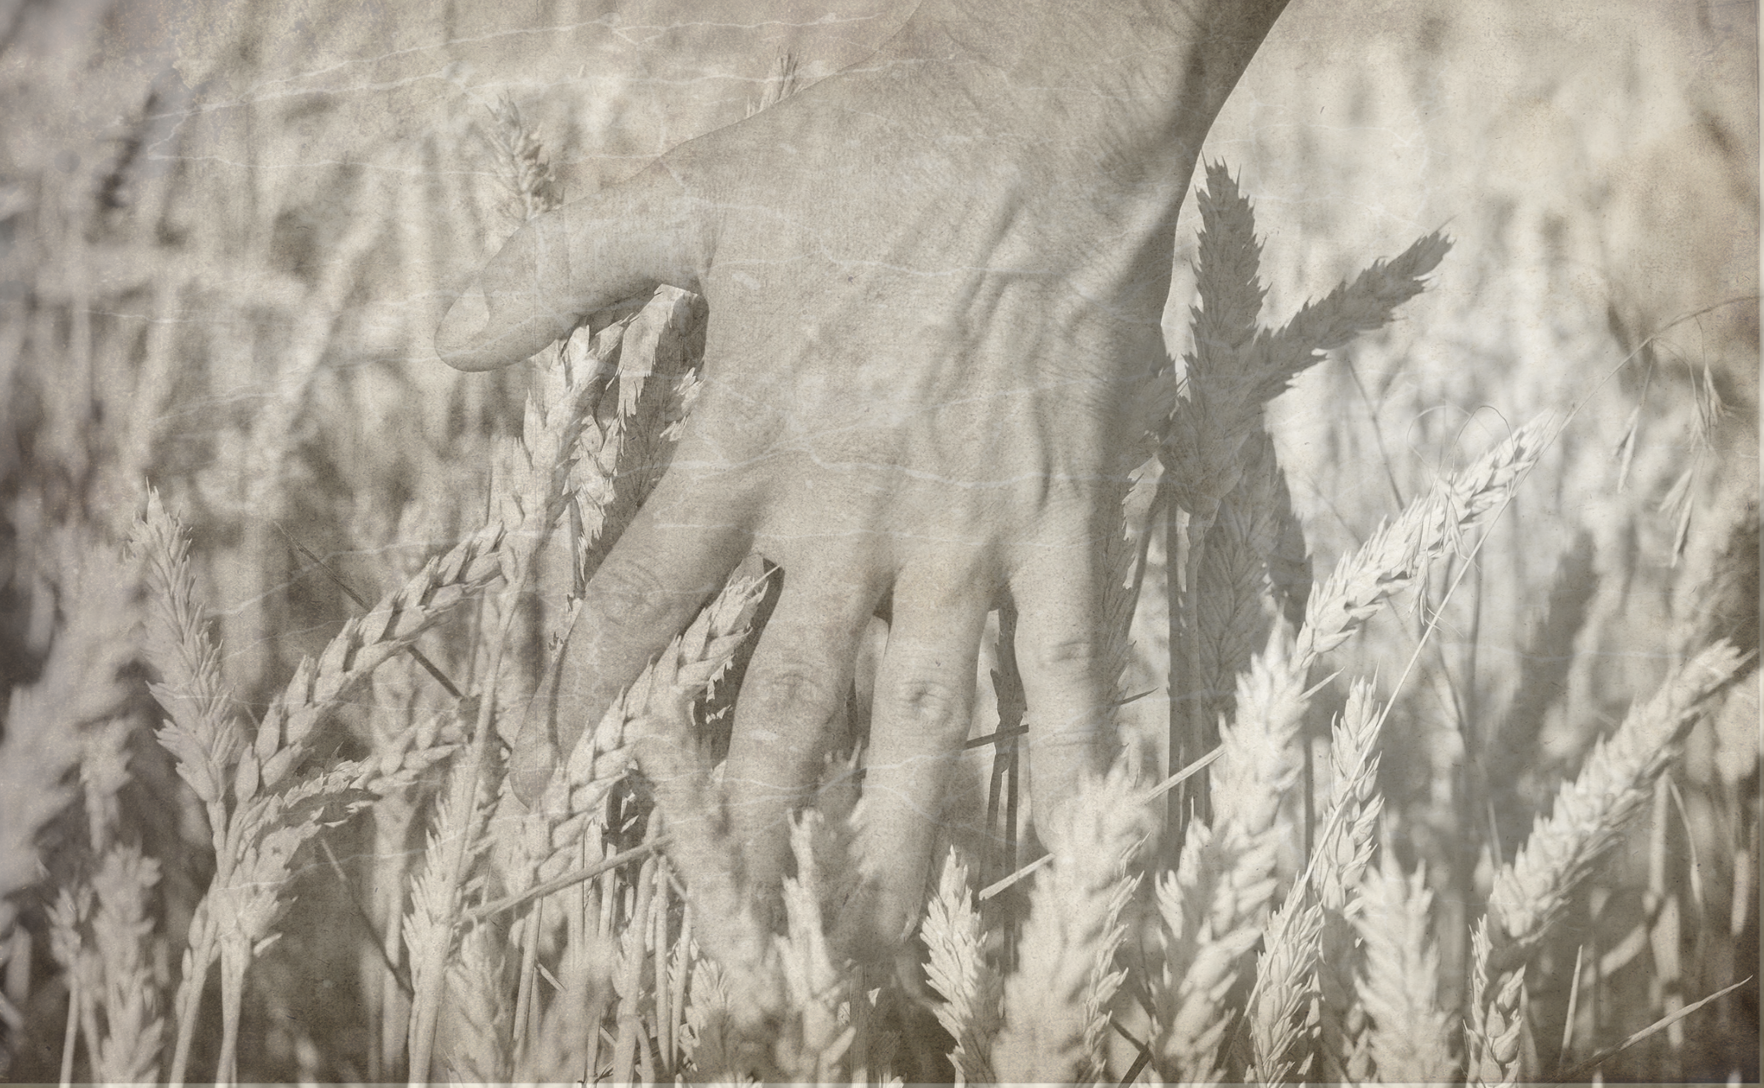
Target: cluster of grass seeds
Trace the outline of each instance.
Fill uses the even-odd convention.
[[[489,234],[494,210],[518,222],[557,206],[562,193],[538,134],[505,99],[481,131],[432,135],[403,162],[419,193],[378,171],[261,177],[191,219],[179,186],[199,191],[188,164],[154,176],[127,208],[98,212],[105,172],[33,212],[34,301],[0,312],[0,358],[72,370],[60,385],[21,369],[5,411],[45,467],[9,505],[9,523],[44,527],[17,575],[31,589],[36,667],[13,682],[0,741],[0,1050],[7,1075],[111,1082],[301,1080],[890,1083],[895,1081],[1504,1083],[1623,1070],[1696,1072],[1692,1023],[1738,1038],[1746,1029],[1746,950],[1756,945],[1757,651],[1756,494],[1731,486],[1729,519],[1704,534],[1690,502],[1710,459],[1681,465],[1666,501],[1671,555],[1684,559],[1679,630],[1661,634],[1658,686],[1599,718],[1560,691],[1585,682],[1576,646],[1615,623],[1591,538],[1577,539],[1547,576],[1503,704],[1440,648],[1536,478],[1563,462],[1585,467],[1571,414],[1543,412],[1412,488],[1317,581],[1268,404],[1302,371],[1390,323],[1450,248],[1435,234],[1349,278],[1278,327],[1264,326],[1261,251],[1249,202],[1223,166],[1209,166],[1201,194],[1192,351],[1163,381],[1161,412],[1111,546],[1107,655],[1124,673],[1142,590],[1168,605],[1167,731],[1124,752],[1037,843],[1024,829],[1017,742],[1028,719],[1004,609],[993,646],[995,706],[972,743],[992,749],[984,854],[943,856],[919,929],[893,964],[852,963],[844,940],[859,874],[849,790],[827,789],[790,829],[794,862],[776,932],[756,916],[727,817],[717,743],[767,583],[744,569],[558,762],[532,805],[514,799],[505,747],[527,713],[545,714],[584,586],[659,477],[695,396],[706,319],[702,299],[667,289],[604,313],[522,368],[525,393],[481,377],[425,400],[372,367],[339,368],[351,301],[393,282],[410,298],[433,292],[433,223]],[[354,210],[308,240],[323,259],[287,266],[299,201],[333,186]],[[84,265],[98,248],[162,272],[106,279],[119,319],[96,316]],[[1343,668],[1381,623],[1407,635],[1396,670]],[[1417,705],[1431,697],[1455,707],[1463,737],[1435,764],[1412,754],[1442,740]],[[1642,475],[1647,433],[1633,422],[1610,465],[1613,487]],[[406,400],[411,442],[394,454],[359,438]],[[1677,782],[1678,753],[1720,764],[1721,793]],[[484,157],[498,188],[480,193],[439,163]],[[1704,439],[1720,425],[1711,380],[1694,408]],[[172,420],[208,409],[222,422],[188,436]],[[797,86],[786,58],[758,109]],[[204,339],[179,320],[198,309],[221,313]],[[862,752],[829,763],[831,779],[861,774]],[[1405,474],[1342,456],[1329,470]],[[1646,858],[1620,848],[1647,824]]]

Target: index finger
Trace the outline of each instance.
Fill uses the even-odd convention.
[[[697,292],[706,247],[700,205],[662,159],[629,180],[596,195],[537,216],[512,236],[451,305],[436,330],[435,348],[442,360],[458,370],[477,371],[502,367],[528,358],[563,336],[589,314],[662,283]]]

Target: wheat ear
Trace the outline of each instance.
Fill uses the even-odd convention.
[[[1716,643],[1673,671],[1647,702],[1633,706],[1615,733],[1597,745],[1577,777],[1560,788],[1550,815],[1537,823],[1514,860],[1498,873],[1490,899],[1490,912],[1507,940],[1519,948],[1534,944],[1566,907],[1568,897],[1600,855],[1618,842],[1625,827],[1646,804],[1654,783],[1675,754],[1678,742],[1748,658],[1726,643]]]
[[[589,829],[604,818],[604,798],[631,766],[637,754],[636,723],[670,712],[676,701],[695,699],[726,671],[748,631],[764,585],[760,579],[737,578],[646,668],[603,717],[597,728],[584,732],[567,759],[557,769],[527,818],[526,847],[532,868],[530,879],[535,883],[555,878],[570,864]]]
[[[1550,815],[1539,821],[1515,858],[1496,875],[1486,917],[1478,925],[1473,939],[1475,995],[1466,1030],[1471,1078],[1478,1084],[1510,1084],[1519,1076],[1517,1048],[1507,1041],[1519,1021],[1525,963],[1566,907],[1572,893],[1601,855],[1618,842],[1625,828],[1646,805],[1654,783],[1674,756],[1678,742],[1748,658],[1726,643],[1716,643],[1672,671],[1649,701],[1634,705],[1617,731],[1596,746],[1576,778],[1559,789]]]
[[[1199,546],[1191,545],[1190,591],[1185,593],[1185,639],[1190,642],[1190,669],[1184,677],[1185,694],[1199,723],[1213,723],[1231,713],[1235,678],[1266,640],[1270,620],[1265,603],[1270,585],[1267,571],[1281,534],[1276,497],[1282,478],[1271,439],[1259,427],[1239,448],[1240,465],[1237,485],[1214,505],[1212,522]],[[1201,750],[1211,748],[1210,728],[1199,732]]]
[[[988,1055],[1001,1020],[1002,982],[984,956],[985,926],[975,905],[967,866],[957,851],[951,850],[941,872],[938,888],[930,902],[920,932],[928,951],[927,974],[931,986],[944,998],[935,1015],[956,1044],[950,1059],[957,1072],[973,1084],[995,1081]]]
[[[310,750],[318,725],[378,666],[486,584],[497,572],[485,553],[501,534],[471,539],[429,564],[367,615],[348,622],[316,662],[308,658],[266,714],[251,745],[242,744],[227,720],[212,647],[202,630],[180,527],[153,501],[135,533],[136,547],[149,561],[148,574],[157,602],[149,626],[149,648],[165,665],[164,679],[156,690],[172,719],[160,739],[178,760],[180,774],[207,803],[216,850],[216,874],[193,918],[178,999],[179,1031],[171,1078],[177,1084],[185,1073],[204,976],[217,955],[223,959],[223,1018],[222,1077],[230,1077],[236,1044],[238,1000],[245,968],[271,935],[294,854],[317,830],[340,820],[373,797],[369,788],[415,772],[441,754],[437,750],[397,752],[388,768],[377,762],[340,765],[304,781],[290,775]]]
[[[488,134],[494,152],[499,179],[508,194],[505,212],[522,223],[563,204],[562,188],[557,180],[536,132],[525,123],[514,100],[505,95],[490,107],[493,123]]]
[[[235,796],[245,799],[262,789],[277,789],[310,751],[318,725],[382,664],[401,653],[456,608],[475,597],[501,574],[503,534],[500,525],[492,525],[430,562],[366,614],[349,620],[317,659],[305,659],[259,725],[253,748],[242,754],[234,782]]]
[[[1359,950],[1354,920],[1361,908],[1358,889],[1373,853],[1375,832],[1384,804],[1375,784],[1379,762],[1376,747],[1381,717],[1369,683],[1356,682],[1351,686],[1343,713],[1333,727],[1330,754],[1331,785],[1319,825],[1323,831],[1314,845],[1315,865],[1312,887],[1322,914],[1318,962],[1320,1075],[1330,1081],[1367,1080],[1367,1056],[1363,1045],[1364,1011],[1355,993]]]
[[[1167,772],[1190,763],[1209,747],[1224,686],[1216,668],[1203,668],[1202,659],[1224,639],[1221,632],[1207,630],[1211,621],[1231,618],[1237,610],[1231,603],[1202,617],[1200,607],[1211,602],[1197,591],[1198,581],[1221,500],[1232,492],[1241,476],[1240,445],[1260,429],[1261,402],[1251,401],[1247,373],[1235,362],[1253,340],[1264,295],[1259,279],[1260,245],[1255,239],[1253,211],[1222,163],[1207,165],[1207,184],[1195,194],[1202,221],[1196,270],[1199,305],[1190,309],[1194,350],[1184,358],[1186,373],[1181,392],[1162,427],[1158,445],[1163,472],[1159,482],[1170,567],[1166,587],[1170,631],[1168,673],[1186,678],[1187,692],[1171,691]],[[1167,834],[1176,841],[1192,796],[1198,798],[1200,815],[1205,816],[1205,795],[1186,789],[1171,794],[1167,802]],[[1178,542],[1186,540],[1186,552],[1178,553]],[[1189,512],[1185,527],[1180,518],[1180,510]],[[1221,589],[1216,570],[1212,590]],[[1239,549],[1226,559],[1243,558]],[[1218,547],[1228,550],[1222,533]]]
[[[1372,1072],[1381,1083],[1441,1083],[1455,1078],[1458,1067],[1452,1053],[1450,1020],[1438,1004],[1440,956],[1430,928],[1431,893],[1427,890],[1424,870],[1405,877],[1388,847],[1383,852],[1381,866],[1366,869],[1358,886],[1362,908],[1353,921],[1364,947],[1363,970],[1355,994],[1367,1020],[1366,1051]],[[1370,1079],[1364,1070],[1356,1072],[1361,1080]]]
[[[206,629],[188,556],[188,541],[180,525],[166,512],[156,491],[149,492],[145,516],[136,524],[130,546],[145,569],[149,591],[149,607],[145,632],[145,653],[161,678],[149,688],[168,717],[158,734],[159,743],[175,757],[179,774],[208,809],[212,830],[223,826],[218,810],[236,762],[248,739],[230,713],[231,696],[220,671],[218,650]]]
[[[1315,1000],[1317,996],[1316,973],[1323,923],[1323,908],[1308,896],[1295,894],[1273,914],[1268,925],[1267,947],[1257,958],[1257,982],[1247,1014],[1250,1055],[1248,1079],[1268,1087],[1304,1080],[1311,1072],[1311,1045],[1317,1030]]]
[[[118,844],[105,852],[91,880],[97,906],[92,927],[96,958],[102,970],[102,990],[95,996],[103,1024],[92,1053],[95,1079],[109,1083],[157,1082],[160,1055],[167,1032],[161,1002],[165,980],[154,966],[154,920],[151,913],[152,891],[160,879],[159,863],[131,844]]]
[[[473,886],[469,879],[488,845],[486,830],[495,798],[470,763],[456,760],[437,799],[435,813],[427,833],[423,867],[411,883],[410,908],[403,921],[403,940],[409,952],[414,1003],[420,1003],[425,994],[454,997],[455,1001],[437,1001],[437,1007],[448,1011],[456,1001],[468,1008],[458,1029],[464,1038],[444,1037],[443,1063],[478,1068],[497,1064],[506,1047],[505,1037],[487,1046],[484,1036],[502,1017],[494,1007],[470,1000],[473,994],[484,996],[480,977],[461,973],[466,961],[453,954],[482,924],[460,935],[453,930],[453,897],[460,890],[469,892]],[[422,951],[438,945],[448,952],[439,969]],[[491,966],[482,956],[473,963],[479,967]],[[479,1046],[455,1046],[457,1042],[471,1043],[475,1039]]]
[[[1106,778],[1090,780],[1056,815],[1047,840],[1053,862],[1038,874],[1030,898],[1030,914],[1020,939],[1020,963],[1005,985],[1004,1023],[992,1047],[992,1066],[1004,1081],[1092,1081],[1103,1073],[1109,1006],[1124,976],[1113,964],[1125,933],[1120,916],[1139,879],[1129,869],[1154,828],[1144,792],[1130,784],[1124,765],[1118,765]]]
[[[65,618],[36,682],[11,689],[0,749],[0,948],[12,931],[17,911],[12,895],[35,884],[41,876],[37,836],[77,794],[69,780],[82,759],[83,733],[94,724],[115,718],[130,694],[122,675],[139,652],[137,588],[131,575],[100,547],[72,536],[56,543],[63,558],[61,603]]]
[[[797,1082],[830,1083],[854,1040],[848,979],[857,974],[850,964],[835,961],[821,907],[824,884],[840,879],[841,873],[825,871],[831,863],[836,869],[849,868],[850,857],[826,856],[817,846],[832,840],[821,831],[825,816],[810,808],[791,827],[791,848],[797,864],[797,874],[785,881],[783,893],[787,932],[776,943],[788,1012],[783,1033],[776,1043],[777,1065],[784,1077]]]
[[[1271,1085],[1320,1074],[1325,1081],[1364,1079],[1364,1057],[1360,1044],[1363,1017],[1355,997],[1353,974],[1359,954],[1351,920],[1358,907],[1355,891],[1373,851],[1373,832],[1383,803],[1376,790],[1378,716],[1369,685],[1358,683],[1350,691],[1346,708],[1334,727],[1330,755],[1332,778],[1309,868],[1312,880],[1295,882],[1284,904],[1271,918],[1248,1006],[1249,1078]]]
[[[1308,661],[1341,645],[1393,596],[1419,581],[1431,562],[1460,549],[1464,535],[1502,511],[1519,484],[1555,435],[1550,416],[1544,415],[1527,422],[1463,470],[1437,482],[1427,494],[1412,501],[1396,518],[1384,523],[1355,551],[1341,559],[1326,582],[1311,596],[1298,640],[1299,655]]]
[[[1278,332],[1260,332],[1255,343],[1253,368],[1260,384],[1256,394],[1266,401],[1281,392],[1299,372],[1321,360],[1324,353],[1340,348],[1362,333],[1379,329],[1391,320],[1397,307],[1421,293],[1425,286],[1424,277],[1433,271],[1451,248],[1452,242],[1436,231],[1416,240],[1398,257],[1377,261],[1349,283],[1340,284],[1322,299],[1307,304]]]
[[[1180,862],[1159,884],[1156,897],[1164,925],[1165,964],[1152,986],[1157,1025],[1156,1056],[1164,1077],[1207,1083],[1224,1075],[1221,1044],[1233,1020],[1226,1010],[1225,995],[1239,979],[1243,959],[1263,933],[1263,923],[1275,890],[1275,865],[1286,833],[1278,824],[1281,799],[1296,783],[1300,768],[1295,745],[1307,702],[1302,671],[1292,653],[1290,632],[1277,626],[1267,647],[1238,679],[1235,720],[1221,730],[1221,753],[1210,771],[1214,821],[1192,821],[1186,830]]]

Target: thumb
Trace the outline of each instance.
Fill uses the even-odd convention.
[[[469,372],[497,368],[526,359],[565,335],[587,315],[662,283],[697,291],[704,241],[698,202],[660,160],[631,179],[604,192],[536,217],[518,231],[449,306],[435,333],[436,352],[449,366]]]

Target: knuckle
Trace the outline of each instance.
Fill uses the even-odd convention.
[[[909,677],[895,684],[886,694],[885,713],[902,721],[924,729],[937,729],[958,724],[966,725],[964,693],[957,687],[940,678],[926,677]]]
[[[790,660],[762,667],[749,674],[741,696],[753,709],[767,716],[789,720],[830,717],[844,695],[834,681],[835,671],[828,667],[801,660]]]
[[[1102,652],[1098,639],[1089,635],[1079,635],[1038,642],[1029,648],[1028,663],[1033,668],[1049,670],[1064,674],[1087,674],[1095,669],[1101,661]]]
[[[653,613],[665,603],[670,588],[666,580],[647,562],[631,559],[613,559],[603,565],[592,580],[592,598],[603,620],[615,625],[636,622],[639,618]]]

